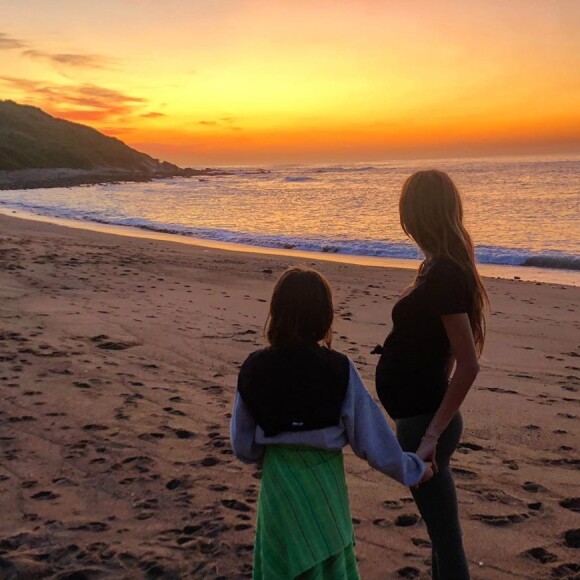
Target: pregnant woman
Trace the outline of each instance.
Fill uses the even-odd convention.
[[[376,371],[377,393],[388,414],[396,421],[398,440],[405,451],[415,451],[423,460],[433,461],[439,470],[430,481],[411,490],[426,525],[432,544],[432,578],[436,580],[463,580],[469,578],[468,564],[464,551],[455,488],[449,461],[459,441],[462,430],[460,407],[478,373],[478,357],[482,352],[485,336],[485,311],[488,304],[487,296],[476,268],[472,241],[463,224],[462,204],[457,188],[446,173],[435,170],[415,172],[404,184],[399,205],[401,225],[405,233],[418,244],[426,257],[420,266],[415,280],[395,305],[392,312],[393,328],[385,341]]]

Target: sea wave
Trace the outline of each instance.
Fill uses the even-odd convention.
[[[376,170],[377,168],[373,166],[354,166],[350,167],[338,166],[330,166],[328,167],[320,167],[312,169],[312,173],[345,173],[364,172],[368,172]]]
[[[580,256],[567,256],[535,255],[528,258],[523,262],[522,266],[530,266],[543,268],[574,270],[580,270]]]
[[[476,258],[479,263],[520,266],[524,266],[557,269],[580,270],[580,256],[560,251],[551,250],[537,251],[527,249],[509,248],[493,246],[478,246],[476,249]]]
[[[0,201],[0,205],[32,212],[42,215],[112,225],[133,227],[154,232],[179,235],[202,239],[261,247],[361,256],[365,256],[400,259],[422,259],[422,253],[412,243],[390,240],[370,240],[366,239],[319,237],[305,237],[241,232],[222,229],[193,227],[177,223],[161,223],[142,218],[111,216],[101,214],[95,211],[80,210],[35,204]],[[569,270],[580,271],[580,255],[553,250],[536,251],[536,250],[486,245],[476,247],[476,258],[479,263]]]

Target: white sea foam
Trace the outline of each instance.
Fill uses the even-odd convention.
[[[401,232],[398,216],[398,197],[402,181],[414,170],[435,165],[451,173],[463,193],[467,224],[477,245],[477,258],[480,263],[580,270],[580,160],[524,160],[483,160],[391,163],[347,166],[291,166],[271,168],[269,173],[259,173],[245,168],[233,176],[198,179],[166,179],[155,182],[0,192],[0,205],[45,215],[128,226],[198,238],[268,247],[405,259],[420,258],[418,250]]]

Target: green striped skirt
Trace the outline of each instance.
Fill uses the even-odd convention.
[[[262,480],[258,509],[253,578],[257,580],[353,580],[359,578],[354,549],[354,539],[342,453],[295,446],[273,445],[267,447],[263,465]]]

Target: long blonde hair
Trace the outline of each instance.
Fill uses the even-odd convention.
[[[486,322],[485,315],[489,305],[488,297],[480,276],[476,268],[473,242],[463,223],[463,208],[461,198],[457,188],[449,176],[444,172],[437,170],[427,170],[414,173],[404,183],[399,203],[400,223],[405,234],[415,241],[428,258],[446,257],[458,264],[467,275],[473,294],[472,306],[468,314],[478,355],[482,354],[486,333]]]

